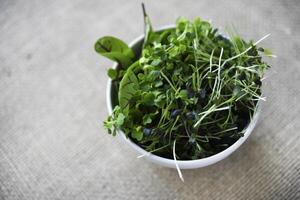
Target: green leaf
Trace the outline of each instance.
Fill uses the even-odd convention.
[[[173,46],[171,49],[170,47],[169,56],[172,60],[173,58],[178,56],[179,53],[180,55],[180,50],[178,46]]]
[[[146,125],[151,123],[152,122],[151,115],[147,114],[148,115],[144,115],[143,120],[143,125]]]
[[[166,69],[171,70],[174,68],[174,64],[172,63],[168,63],[166,67]]]
[[[155,96],[152,92],[148,93],[145,93],[143,96],[142,102],[147,105],[153,105],[154,104]]]
[[[115,135],[115,130],[114,121],[113,121],[111,116],[110,116],[103,122],[103,126],[107,129],[108,129],[109,134],[111,134]]]
[[[128,106],[131,99],[136,93],[139,89],[139,84],[138,79],[135,74],[134,71],[135,68],[140,66],[138,61],[128,68],[125,74],[120,83],[119,92],[119,104],[122,109],[123,109]]]
[[[162,108],[166,103],[166,95],[164,94],[161,94],[157,95],[155,100],[154,101],[156,106],[160,108]]]
[[[160,112],[156,110],[154,113],[150,113],[143,116],[143,125],[146,125],[152,123],[152,119],[154,119],[154,117]]]
[[[188,19],[184,17],[181,17],[177,18],[176,22],[176,26],[179,31],[184,31],[187,23],[188,23]]]
[[[176,98],[179,98],[183,100],[188,100],[188,94],[187,90],[182,90],[177,94]]]
[[[147,80],[150,82],[152,82],[156,80],[160,75],[160,71],[156,70],[152,70],[152,72],[151,70],[147,76]]]
[[[158,66],[161,62],[161,60],[160,59],[156,59],[152,61],[151,65],[156,66]]]
[[[163,85],[163,81],[161,80],[156,80],[154,84],[155,87],[159,87]]]
[[[117,129],[121,129],[121,126],[124,124],[125,116],[122,112],[123,112],[119,106],[115,106],[113,111],[112,115],[107,118],[103,123],[104,127],[108,129],[109,134],[112,134],[114,136],[116,135],[116,131]]]
[[[121,126],[122,126],[124,122],[125,116],[123,113],[119,113],[119,114],[116,120],[116,125],[120,127]]]
[[[162,32],[159,36],[159,42],[163,43],[167,43],[167,37],[170,35],[171,31],[170,30],[166,30]]]
[[[127,44],[121,40],[117,38],[110,36],[105,36],[101,38],[95,43],[95,50],[101,55],[119,63],[122,66],[120,67],[125,69],[132,64],[133,60],[135,56],[131,48],[129,48]]]
[[[117,73],[118,75],[117,70],[111,68],[107,70],[109,71],[107,73],[109,77],[113,80],[117,78]]]
[[[132,137],[138,140],[139,141],[141,141],[143,137],[142,127],[140,126],[136,127],[135,129],[133,129],[132,133]]]

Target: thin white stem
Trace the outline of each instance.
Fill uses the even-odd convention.
[[[223,52],[223,48],[221,48],[221,51],[219,59],[218,74],[218,78],[217,91],[219,90],[221,82],[221,74],[220,76],[221,72],[221,63]]]
[[[211,107],[206,111],[200,113],[197,115],[202,115],[203,113],[203,116],[194,124],[194,128],[196,128],[199,124],[200,126],[200,124],[206,116],[213,112],[225,110],[227,110],[232,106],[228,106],[220,108],[216,108],[216,106],[214,105]]]
[[[137,158],[141,158],[146,156],[150,156],[150,154],[151,153],[147,152],[141,155],[137,156]]]
[[[263,100],[261,101],[266,101],[267,100],[266,97],[257,97],[257,99],[252,98],[252,100],[256,101]]]
[[[197,115],[200,115],[208,113],[218,111],[227,110],[232,106],[228,106],[224,107],[215,109],[211,109],[211,108],[207,111],[202,112]]]
[[[266,35],[256,42],[255,41],[254,46],[258,44],[265,39],[271,35],[269,34]]]
[[[222,67],[229,61],[230,61],[237,58],[246,53],[253,48],[254,45],[255,46],[261,42],[265,39],[271,35],[269,34],[268,34],[266,35],[259,40],[253,44],[253,46],[252,46],[246,49],[246,50],[239,54],[230,58],[225,60],[222,65]]]
[[[175,150],[176,144],[176,140],[174,140],[173,147],[173,156],[175,164],[179,177],[183,183],[184,181],[184,179],[181,171],[178,165],[178,163],[176,157],[176,148]]]

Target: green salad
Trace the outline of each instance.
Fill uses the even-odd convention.
[[[113,112],[103,124],[113,136],[120,130],[135,143],[147,151],[162,157],[173,159],[173,149],[176,144],[176,160],[188,160],[199,159],[213,155],[224,150],[237,141],[243,135],[255,112],[259,101],[264,99],[261,95],[262,80],[265,70],[270,67],[262,59],[262,55],[273,56],[268,49],[256,46],[259,42],[265,39],[268,35],[257,42],[247,41],[235,34],[230,33],[228,37],[223,36],[210,23],[199,18],[191,21],[181,17],[176,22],[176,27],[160,31],[153,30],[148,16],[144,11],[145,29],[145,35],[142,47],[137,54],[125,43],[119,39],[109,36],[100,38],[95,45],[96,52],[118,63],[118,69],[108,69],[108,74],[112,81],[112,86],[115,90],[115,103]]]

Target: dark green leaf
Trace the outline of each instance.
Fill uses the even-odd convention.
[[[129,105],[131,99],[136,93],[139,89],[139,83],[137,78],[134,72],[134,69],[139,66],[139,63],[137,62],[136,61],[133,65],[128,68],[123,78],[120,83],[119,92],[119,103],[121,108],[123,109]]]
[[[110,68],[110,70],[109,68],[107,73],[109,77],[113,80],[117,78],[117,71],[114,69]]]
[[[149,93],[145,93],[143,96],[142,102],[147,105],[153,105],[154,104],[155,96],[152,92],[147,92]]]

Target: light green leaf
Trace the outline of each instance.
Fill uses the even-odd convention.
[[[125,116],[123,113],[119,113],[119,114],[116,120],[116,125],[120,127],[121,126],[122,126],[124,122]]]
[[[161,60],[160,59],[156,59],[152,61],[151,65],[156,66],[158,66],[161,62]]]
[[[132,137],[138,140],[139,141],[141,141],[143,137],[143,134],[141,126],[136,127],[138,128],[133,129],[132,133]]]
[[[161,80],[156,80],[154,84],[155,87],[159,87],[163,85],[163,81]]]
[[[108,129],[109,134],[111,134],[115,135],[115,129],[114,122],[111,118],[111,116],[110,116],[104,121],[103,126],[107,129]]]
[[[133,60],[135,56],[131,48],[129,48],[127,44],[121,40],[117,38],[110,36],[106,36],[99,39],[98,40],[95,44],[95,49],[99,54],[119,63],[122,66],[120,67],[125,69],[132,64]]]
[[[143,119],[143,123],[144,125],[149,124],[152,122],[151,115],[147,114],[149,115],[144,115]]]
[[[188,98],[188,94],[187,90],[182,90],[177,94],[176,98],[179,98],[183,100],[187,100]]]

